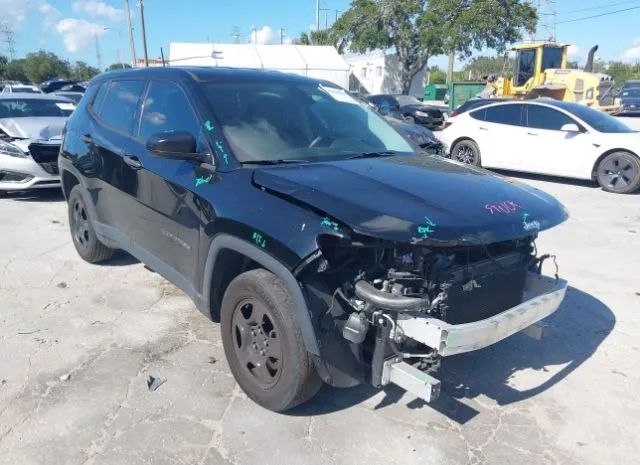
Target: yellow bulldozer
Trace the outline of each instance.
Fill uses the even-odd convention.
[[[515,65],[513,76],[509,78],[503,75],[495,79],[491,84],[495,89],[495,96],[519,99],[531,99],[541,97],[548,97],[563,101],[579,103],[610,112],[615,112],[619,105],[616,101],[614,93],[614,83],[611,77],[605,74],[593,72],[593,59],[598,46],[594,46],[589,52],[587,61],[584,70],[567,68],[567,54],[568,44],[560,44],[549,42],[518,44],[512,48],[516,53]]]

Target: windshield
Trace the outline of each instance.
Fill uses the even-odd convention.
[[[633,88],[623,89],[620,94],[621,97],[640,98],[640,87],[638,88]]]
[[[330,85],[260,80],[262,81],[218,82],[205,84],[204,90],[218,123],[237,158],[241,162],[277,160],[297,160],[314,161],[346,158],[357,154],[377,152],[414,152],[408,142],[376,113],[341,89]]]
[[[415,97],[406,95],[399,95],[395,97],[398,102],[400,106],[413,105],[420,105],[424,104]]]
[[[0,118],[42,117],[65,117],[70,115],[73,111],[75,107],[73,103],[68,101],[62,100],[34,99],[0,99]]]
[[[631,133],[636,132],[619,120],[601,111],[593,109],[583,105],[575,104],[570,104],[565,107],[561,106],[583,120],[589,125],[600,132],[609,133]]]

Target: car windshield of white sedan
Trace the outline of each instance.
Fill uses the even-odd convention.
[[[635,131],[619,120],[601,111],[577,104],[573,104],[568,110],[575,115],[584,121],[599,132],[608,133],[631,133]]]
[[[42,117],[65,117],[70,115],[73,111],[75,107],[72,102],[62,100],[36,99],[30,99],[0,99],[0,118]]]
[[[282,160],[301,161],[315,161],[347,158],[364,154],[381,155],[414,151],[407,141],[380,116],[340,88],[329,85],[285,82],[279,81],[208,82],[204,89],[218,124],[238,160],[245,163]]]

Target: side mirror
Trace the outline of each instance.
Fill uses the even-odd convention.
[[[567,123],[562,126],[560,130],[566,132],[581,132],[581,131],[577,124],[571,123]]]
[[[185,160],[192,160],[202,162],[206,161],[207,155],[196,153],[196,141],[192,134],[182,131],[167,131],[154,134],[149,138],[146,144],[146,148],[151,155],[158,157]]]

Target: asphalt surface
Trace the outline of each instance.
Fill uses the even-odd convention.
[[[538,250],[557,254],[560,273],[572,285],[560,310],[548,320],[548,337],[539,343],[519,334],[488,349],[447,359],[439,375],[443,382],[442,397],[430,406],[395,388],[380,392],[366,386],[345,390],[325,388],[315,400],[285,415],[271,413],[252,403],[235,384],[224,357],[218,326],[206,320],[180,291],[123,252],[101,267],[83,263],[74,250],[67,227],[66,204],[56,191],[0,198],[0,465],[161,464],[511,464],[595,464],[636,463],[640,431],[640,195],[621,196],[606,193],[588,183],[521,177],[520,181],[533,184],[558,197],[570,210],[571,220],[541,236]],[[149,376],[166,381],[153,392],[148,389]]]

